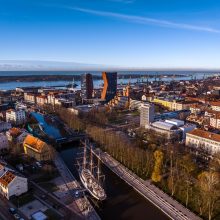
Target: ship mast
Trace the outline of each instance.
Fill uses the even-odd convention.
[[[86,143],[87,145],[86,141],[86,139],[84,145],[84,150],[83,163],[83,169],[87,168],[86,167]]]
[[[97,169],[98,182],[100,182],[100,172],[101,174],[100,167],[100,152],[98,158],[97,156],[98,160],[98,171]]]
[[[90,144],[90,172],[93,173],[92,170],[93,172],[93,158],[92,147]]]

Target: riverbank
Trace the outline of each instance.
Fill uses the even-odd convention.
[[[133,189],[130,185],[125,182],[115,174],[107,167],[101,162],[101,167],[102,173],[105,177],[104,187],[106,191],[107,196],[106,200],[102,202],[98,202],[94,199],[86,192],[87,197],[99,215],[101,219],[108,220],[116,219],[131,220],[144,220],[148,219],[157,220],[169,220],[170,218],[168,217],[160,210],[154,205]],[[77,145],[70,145],[60,150],[60,154],[63,160],[74,176],[78,181],[80,181],[76,167],[74,165],[74,158],[77,158],[83,152],[83,148],[81,148]]]
[[[131,186],[139,193],[151,202],[167,215],[170,218],[174,220],[201,220],[201,218],[197,216],[189,210],[163,192],[148,181],[145,181],[140,178],[129,170],[108,154],[104,152],[103,153],[100,149],[97,151],[93,151],[96,157],[99,157],[104,164],[111,170],[128,184]]]

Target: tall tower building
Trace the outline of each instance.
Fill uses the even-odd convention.
[[[106,100],[108,102],[116,96],[117,92],[117,72],[103,72],[102,75],[104,82],[104,86],[101,96],[101,98]]]
[[[152,104],[142,104],[141,108],[140,109],[140,126],[142,127],[146,127],[144,126],[148,125],[154,121],[154,105]]]
[[[93,90],[93,79],[92,74],[88,73],[84,74],[81,77],[81,95],[82,99],[90,99],[92,98]]]

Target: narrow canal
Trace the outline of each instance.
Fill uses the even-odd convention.
[[[102,171],[105,176],[105,187],[107,195],[107,200],[102,203],[97,204],[95,208],[100,216],[104,220],[161,220],[165,220],[170,219],[166,215],[151,203],[139,194],[110,170],[103,165]],[[74,158],[78,157],[79,148],[73,146],[71,147],[66,147],[60,151],[61,156],[68,167],[75,177],[78,179],[78,174],[76,170]]]

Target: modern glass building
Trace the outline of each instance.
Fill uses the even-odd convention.
[[[117,72],[103,72],[102,75],[104,81],[104,85],[102,93],[101,98],[106,100],[108,102],[116,96],[117,92]]]

